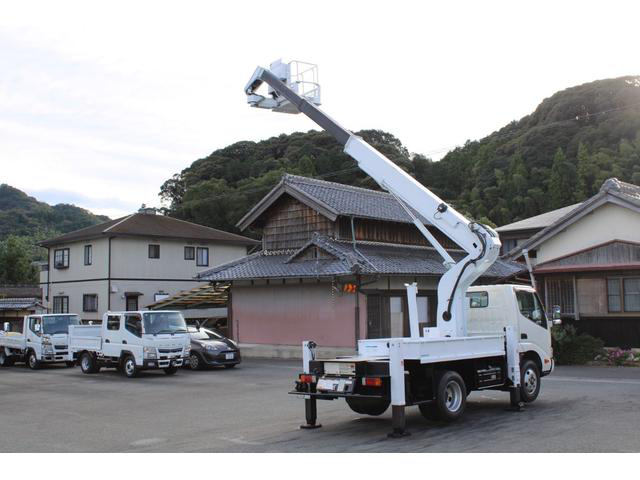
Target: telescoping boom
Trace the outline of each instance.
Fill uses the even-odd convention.
[[[320,88],[317,83],[304,80],[304,70],[293,78],[291,65],[277,61],[272,66],[273,71],[258,66],[245,88],[249,104],[254,107],[271,109],[293,113],[303,113],[332,135],[344,148],[344,152],[356,160],[360,168],[397,199],[412,218],[416,226],[443,258],[443,263],[448,269],[439,282],[438,289],[437,330],[429,332],[431,336],[458,337],[467,336],[467,325],[464,306],[464,294],[469,286],[485,272],[497,259],[501,244],[496,232],[487,226],[469,220],[408,174],[364,140],[343,127],[317,107],[320,97]],[[416,216],[411,209],[426,219],[465,251],[468,255],[456,262]],[[264,81],[270,87],[268,96],[261,95],[256,92]],[[418,334],[416,325],[411,335]],[[314,65],[310,65],[306,71],[313,70]],[[407,290],[411,298],[412,292]]]

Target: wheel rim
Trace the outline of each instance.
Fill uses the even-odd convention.
[[[454,381],[450,381],[447,385],[445,391],[445,405],[447,409],[451,412],[457,411],[461,407],[462,401],[462,390],[459,384]]]
[[[195,355],[191,355],[190,358],[190,367],[195,370],[196,369],[199,367],[199,360],[197,356]]]
[[[35,367],[37,359],[36,358],[34,354],[31,354],[29,357],[29,364],[31,368]]]
[[[534,395],[537,388],[538,381],[536,372],[532,368],[528,368],[525,372],[523,382],[525,390],[528,395]]]
[[[127,375],[131,375],[134,373],[135,369],[135,365],[133,361],[133,360],[130,359],[125,362],[125,373],[126,371]]]
[[[90,367],[90,362],[88,356],[86,356],[86,355],[82,357],[82,368],[84,371],[88,371]]]

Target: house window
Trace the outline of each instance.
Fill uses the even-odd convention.
[[[197,256],[196,265],[199,266],[208,266],[209,264],[209,251],[208,247],[198,247],[197,250]]]
[[[92,265],[92,245],[85,245],[84,248],[84,265]]]
[[[97,312],[98,308],[98,294],[83,294],[83,312]]]
[[[184,249],[184,259],[187,260],[194,260],[195,258],[195,248],[191,246],[185,246]]]
[[[160,257],[160,245],[156,244],[149,244],[148,247],[148,258],[153,259],[159,259]]]
[[[53,313],[69,313],[69,296],[53,296]]]
[[[607,282],[608,311],[613,313],[620,312],[640,312],[640,278],[609,278]]]
[[[135,296],[127,296],[126,299],[126,311],[137,311],[138,309],[138,297],[137,295]]]
[[[54,250],[54,268],[59,269],[69,268],[69,248],[64,248],[62,249],[58,249]]]
[[[547,308],[550,309],[555,305],[559,305],[563,314],[575,314],[574,299],[574,290],[573,279],[569,278],[560,278],[558,279],[547,279],[545,282],[545,286],[547,294],[547,299],[548,303]]]

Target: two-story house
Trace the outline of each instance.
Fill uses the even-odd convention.
[[[215,266],[245,256],[258,242],[246,237],[157,214],[154,209],[142,209],[137,213],[65,234],[41,243],[48,251],[48,262],[41,274],[41,284],[43,288],[43,302],[52,313],[78,313],[84,321],[98,321],[106,311],[131,310],[141,309],[164,297],[192,288],[203,282],[195,279],[198,274]]]
[[[388,193],[286,174],[279,184],[249,211],[237,224],[241,230],[251,228],[262,231],[262,250],[200,274],[201,280],[231,284],[231,320],[228,325],[230,335],[241,343],[245,353],[263,356],[299,356],[301,340],[311,340],[335,353],[351,353],[358,339],[408,335],[408,320],[405,283],[417,282],[419,319],[422,326],[435,325],[438,280],[446,270],[438,253],[418,231],[401,205]],[[484,275],[481,282],[497,282],[512,277],[523,270],[522,264],[499,260]],[[461,258],[465,253],[422,217],[424,223],[455,258]]]

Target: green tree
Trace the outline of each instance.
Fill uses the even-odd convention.
[[[598,175],[598,167],[594,162],[586,146],[581,142],[578,147],[577,160],[577,182],[575,196],[575,200],[580,202],[594,195],[597,188],[595,184],[596,178]]]
[[[38,269],[32,262],[29,246],[25,240],[13,235],[9,235],[4,241],[0,242],[0,283],[5,284],[36,284],[38,281]]]
[[[576,178],[576,172],[575,167],[572,163],[568,161],[562,149],[558,148],[554,156],[548,188],[552,204],[551,207],[555,209],[571,204],[575,196]]]

